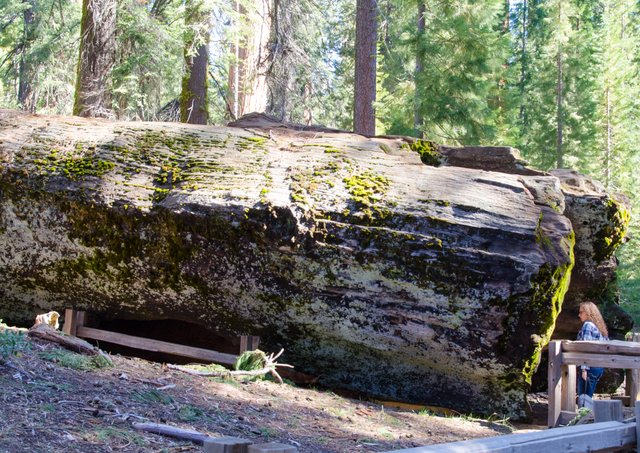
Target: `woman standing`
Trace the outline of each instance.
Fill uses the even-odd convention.
[[[582,302],[579,308],[579,318],[583,323],[582,327],[577,336],[577,340],[605,341],[608,340],[608,330],[600,312],[597,306],[592,302]],[[581,372],[578,376],[577,383],[577,391],[578,395],[586,394],[592,398],[597,383],[603,373],[604,369],[582,365]]]

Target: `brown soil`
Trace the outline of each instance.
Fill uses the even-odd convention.
[[[516,428],[506,423],[459,416],[440,416],[431,411],[399,410],[376,403],[342,397],[332,392],[304,388],[262,380],[247,382],[226,381],[189,375],[143,359],[112,356],[115,367],[84,371],[68,368],[51,360],[51,353],[60,350],[57,346],[29,339],[30,347],[0,365],[0,452],[168,452],[199,451],[200,447],[192,443],[134,430],[132,424],[136,422],[162,423],[215,436],[232,436],[250,439],[256,443],[280,442],[297,446],[300,452],[376,452],[504,434],[523,429],[542,428],[529,426]]]

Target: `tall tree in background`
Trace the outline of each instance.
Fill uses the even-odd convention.
[[[423,65],[426,59],[424,44],[425,40],[425,22],[426,6],[424,0],[418,0],[417,29],[416,59],[414,80],[417,80],[423,70]],[[421,86],[416,84],[414,104],[414,129],[416,137],[423,138],[423,126],[424,122],[423,113],[420,104],[420,100],[424,95],[421,90]]]
[[[35,36],[35,11],[36,5],[34,0],[26,2],[27,6],[23,13],[23,30],[22,49],[19,70],[18,97],[18,103],[22,109],[34,113],[36,107],[33,83],[35,78],[34,67],[33,69],[34,62],[29,58],[27,53],[32,42]]]
[[[235,0],[234,5],[235,17],[233,34],[232,53],[229,68],[228,87],[228,104],[230,108],[230,113],[234,119],[247,113],[254,112],[263,112],[267,110],[268,91],[267,86],[267,60],[269,56],[269,42],[271,26],[270,0],[252,0],[245,4]]]
[[[375,116],[374,105],[376,98],[377,25],[377,0],[356,0],[356,24],[355,57],[354,100],[354,132],[365,135],[375,135]]]
[[[111,92],[109,87],[111,71],[115,61],[116,25],[116,0],[83,0],[80,36],[80,46],[73,113],[73,115],[88,117],[107,117],[111,115]]]
[[[186,4],[185,21],[185,48],[184,52],[185,66],[185,73],[183,77],[180,105],[180,121],[193,124],[207,124],[208,114],[207,86],[208,76],[209,11],[204,0],[188,0]]]

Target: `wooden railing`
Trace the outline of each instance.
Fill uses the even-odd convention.
[[[637,446],[637,441],[640,437],[640,427],[634,420],[627,423],[615,420],[596,423],[556,428],[525,433],[507,435],[399,450],[387,453],[527,453],[584,452],[607,452],[630,449]],[[605,403],[613,403],[602,405],[602,415],[597,404],[594,408],[596,421],[602,416],[606,417],[611,414],[617,412],[621,418],[622,411],[611,411],[609,406],[622,405],[621,401],[601,401]],[[635,408],[636,420],[640,420],[640,402],[636,402]]]
[[[613,340],[604,342],[594,341],[553,341],[549,343],[548,390],[549,411],[548,416],[548,426],[553,427],[566,423],[576,416],[576,366],[585,365],[599,367],[633,370],[640,369],[640,343]],[[632,382],[627,382],[627,387],[630,391],[630,400],[629,405],[633,407],[638,397],[637,373],[628,372],[626,378]]]

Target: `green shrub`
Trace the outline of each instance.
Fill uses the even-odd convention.
[[[18,355],[23,351],[29,348],[30,344],[23,333],[11,330],[0,320],[0,363],[4,363],[9,357]]]

